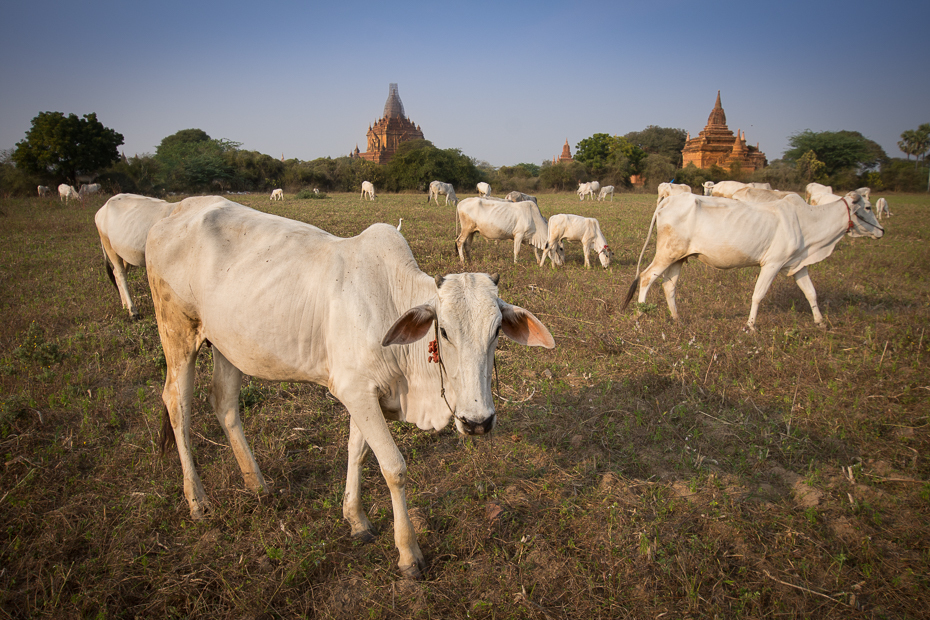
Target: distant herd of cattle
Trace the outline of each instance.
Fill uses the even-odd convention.
[[[210,402],[227,435],[247,486],[258,493],[268,489],[244,435],[238,408],[238,396],[243,374],[269,380],[311,382],[324,385],[351,413],[343,513],[355,537],[369,541],[376,533],[361,503],[361,467],[369,449],[374,452],[391,493],[400,570],[409,577],[420,577],[425,565],[405,504],[405,461],[391,437],[386,420],[408,421],[424,429],[441,429],[452,421],[460,434],[480,435],[492,431],[496,419],[490,383],[500,335],[527,346],[555,347],[551,333],[532,313],[498,298],[498,275],[467,273],[431,277],[420,270],[399,228],[377,223],[353,238],[339,238],[311,225],[257,211],[217,196],[187,198],[177,203],[123,193],[108,200],[95,216],[108,273],[131,317],[138,317],[126,280],[127,265],[145,266],[167,367],[161,449],[176,443],[183,471],[185,495],[193,518],[202,518],[209,504],[191,455],[190,425],[196,356],[203,344],[213,347],[214,369]],[[652,284],[661,276],[670,313],[676,319],[675,288],[683,262],[691,256],[720,269],[760,265],[747,325],[754,330],[758,306],[778,272],[793,276],[810,303],[816,324],[823,323],[807,267],[826,258],[844,235],[879,238],[885,233],[878,220],[888,205],[880,199],[878,219],[872,210],[867,187],[839,197],[828,187],[810,184],[806,201],[797,194],[730,182],[705,184],[702,197],[685,185],[662,184],[646,242],[657,227],[656,258],[633,280],[623,308],[638,290],[643,303]],[[565,264],[563,240],[581,241],[589,269],[589,250],[594,249],[603,268],[610,265],[612,254],[597,219],[570,214],[543,217],[535,197],[513,191],[504,199],[492,198],[487,184],[478,184],[479,196],[458,201],[452,185],[436,181],[430,185],[428,202],[444,195],[457,209],[456,250],[465,264],[474,235],[514,241],[514,262],[523,242],[532,245],[540,267],[548,257],[554,267]],[[613,196],[613,187],[590,183],[579,185],[579,199]],[[62,200],[99,190],[61,185],[58,190]],[[373,185],[362,183],[362,197],[377,198]],[[273,191],[271,200],[284,199],[281,190]]]

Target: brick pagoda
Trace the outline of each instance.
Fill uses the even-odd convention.
[[[732,169],[735,165],[743,172],[751,172],[764,167],[767,163],[765,155],[760,151],[758,146],[747,146],[744,133],[739,129],[736,135],[727,127],[725,113],[721,104],[720,91],[718,91],[716,103],[708,119],[708,123],[695,139],[689,137],[682,152],[682,167],[692,163],[699,168],[705,169],[717,165],[725,169]]]
[[[385,104],[383,115],[367,132],[367,152],[360,153],[357,146],[351,154],[352,157],[359,157],[380,164],[387,163],[395,153],[399,145],[403,142],[411,140],[424,138],[422,131],[418,125],[414,125],[405,114],[403,104],[399,96],[397,84],[392,82],[389,86],[389,95]]]

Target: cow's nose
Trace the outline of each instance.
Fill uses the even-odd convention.
[[[469,435],[483,435],[489,433],[493,428],[495,419],[495,415],[493,415],[481,422],[474,422],[467,420],[461,420],[465,433]]]

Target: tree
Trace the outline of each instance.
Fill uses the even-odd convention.
[[[80,118],[74,114],[65,115],[59,112],[41,112],[32,121],[32,125],[24,140],[18,143],[12,157],[17,167],[25,171],[60,181],[68,180],[74,182],[77,174],[93,174],[120,160],[118,148],[124,142],[123,135],[106,127],[98,121],[95,113],[87,114]]]
[[[661,155],[677,167],[681,161],[681,152],[686,144],[687,132],[683,129],[665,128],[651,125],[642,131],[629,133],[624,136],[631,144],[639,147],[648,155]]]
[[[389,191],[398,191],[406,189],[414,189],[425,191],[431,181],[440,180],[453,184],[457,188],[474,187],[481,178],[481,173],[473,160],[456,149],[439,149],[427,140],[411,140],[400,145],[386,167],[385,189]]]
[[[240,143],[223,140],[212,139],[201,129],[185,129],[164,138],[156,150],[155,159],[159,165],[159,180],[167,191],[202,191],[216,188],[223,189],[233,180],[235,173],[233,166],[227,161],[226,154],[236,150]]]
[[[800,182],[805,185],[809,183],[824,180],[824,176],[825,164],[817,159],[816,154],[812,149],[799,158],[795,166],[796,174]]]
[[[898,142],[899,149],[907,155],[908,161],[911,155],[915,155],[915,169],[917,169],[921,156],[925,156],[930,146],[930,123],[926,123],[919,126],[918,129],[907,130],[901,134],[902,140]]]
[[[785,152],[783,158],[790,162],[796,162],[808,152],[813,151],[817,159],[825,165],[824,172],[830,176],[840,173],[874,168],[887,158],[883,149],[875,142],[854,131],[833,131],[816,132],[806,130],[789,137],[789,144],[792,148]]]
[[[602,167],[606,165],[611,152],[611,147],[613,139],[609,134],[603,133],[596,133],[592,136],[584,139],[576,144],[576,152],[573,160],[595,167]]]

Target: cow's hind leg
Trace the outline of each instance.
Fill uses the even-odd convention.
[[[819,326],[823,326],[823,317],[819,309],[817,301],[817,295],[808,271],[806,266],[794,274],[795,282],[805,295],[811,307],[815,324]]]
[[[213,349],[214,363],[213,380],[209,400],[219,421],[222,426],[242,472],[245,484],[251,490],[258,493],[267,492],[266,484],[245,437],[239,412],[239,399],[242,373],[226,359],[214,345]]]
[[[353,420],[350,419],[350,429],[348,445],[348,462],[346,484],[343,502],[343,516],[350,523],[352,536],[365,542],[373,542],[376,530],[367,518],[361,502],[361,474],[363,463],[369,451],[369,447],[363,435]]]
[[[139,314],[130,295],[126,269],[127,265],[115,251],[105,236],[101,235],[101,244],[105,259],[109,277],[111,281],[117,288],[123,308],[129,311],[130,317],[133,319],[139,318]]]
[[[667,304],[673,319],[678,319],[678,315],[676,297],[677,283],[684,260],[682,259],[669,266],[665,271],[665,280],[662,285],[665,293]]]

